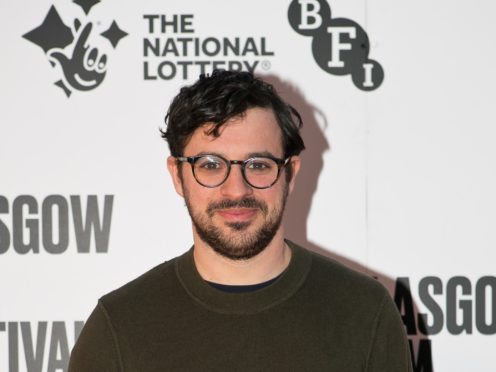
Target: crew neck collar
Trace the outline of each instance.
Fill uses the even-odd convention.
[[[254,284],[236,285],[231,285],[207,281],[206,282],[210,285],[217,289],[227,292],[236,293],[243,293],[250,292],[262,289],[268,286],[273,284],[282,274],[281,272],[279,275],[266,281]]]
[[[267,287],[255,291],[243,293],[231,293],[222,291],[213,287],[201,277],[197,269],[194,261],[193,252],[194,247],[180,257],[176,261],[175,268],[177,276],[182,285],[191,298],[204,307],[211,311],[228,314],[248,314],[260,312],[278,304],[282,302],[293,295],[303,283],[310,269],[311,257],[307,251],[288,240],[286,242],[290,248],[292,253],[288,267],[284,270],[276,281]]]

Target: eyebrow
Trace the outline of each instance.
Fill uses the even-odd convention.
[[[247,154],[246,158],[244,159],[228,159],[228,158],[225,154],[209,151],[203,151],[198,153],[194,156],[213,155],[214,155],[230,160],[244,160],[255,157],[271,157],[278,158],[278,156],[276,156],[270,152],[268,151],[254,152]]]
[[[262,152],[258,152],[250,153],[248,154],[248,158],[255,157],[264,157],[269,156],[267,157],[272,157],[279,158],[270,152],[268,151],[264,151]]]

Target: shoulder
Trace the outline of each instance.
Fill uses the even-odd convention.
[[[306,303],[312,304],[313,311],[332,324],[336,333],[344,335],[354,332],[366,343],[362,346],[368,350],[371,345],[366,342],[372,342],[382,330],[393,330],[401,341],[403,337],[401,317],[388,291],[378,280],[364,274],[351,269],[332,259],[307,250],[306,254],[311,257],[310,269],[302,289],[302,293]],[[297,249],[304,249],[298,246]]]
[[[374,278],[370,276],[352,269],[332,259],[310,251],[312,258],[312,272],[322,279],[341,287],[347,291],[353,290],[370,292],[371,291],[375,294],[381,296],[385,294],[386,290],[383,285]]]
[[[310,268],[306,282],[306,286],[313,286],[320,296],[330,299],[334,302],[338,301],[342,307],[348,306],[353,308],[362,307],[370,309],[375,308],[378,310],[388,300],[389,294],[384,286],[377,280],[369,276],[349,268],[333,259],[305,249],[293,243],[290,244],[295,248],[306,251],[306,254],[310,256],[311,260]]]
[[[169,261],[164,262],[160,264],[119,288],[101,297],[99,303],[108,313],[112,315],[135,311],[140,308],[145,304],[153,305],[153,302],[163,302],[174,296],[175,292],[180,290],[175,269],[175,262],[178,258],[177,257]]]

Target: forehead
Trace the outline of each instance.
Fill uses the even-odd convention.
[[[195,131],[185,147],[184,152],[184,156],[191,156],[203,153],[214,153],[222,155],[230,159],[235,159],[239,160],[244,159],[252,154],[261,153],[269,153],[274,156],[282,158],[284,154],[282,143],[282,132],[272,109],[258,108],[251,108],[242,115],[231,119],[220,128],[220,136],[216,137],[208,134],[214,125],[207,123]]]

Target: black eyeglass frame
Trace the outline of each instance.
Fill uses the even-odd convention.
[[[292,156],[282,159],[267,155],[259,156],[254,156],[249,158],[245,160],[229,160],[219,155],[215,154],[204,154],[200,155],[185,157],[175,157],[178,162],[188,162],[191,166],[192,172],[195,179],[201,186],[208,188],[213,188],[217,187],[221,185],[226,181],[230,174],[231,169],[231,165],[241,165],[241,171],[244,181],[250,186],[257,189],[266,189],[271,187],[278,181],[281,172],[281,168],[287,165],[291,157]],[[212,156],[222,159],[227,165],[227,172],[225,178],[220,182],[214,186],[206,185],[199,181],[196,176],[195,171],[194,165],[198,159],[202,158]],[[245,171],[246,164],[247,164],[255,159],[270,159],[274,161],[277,165],[278,169],[276,178],[270,185],[263,187],[255,186],[249,182],[246,176]]]

